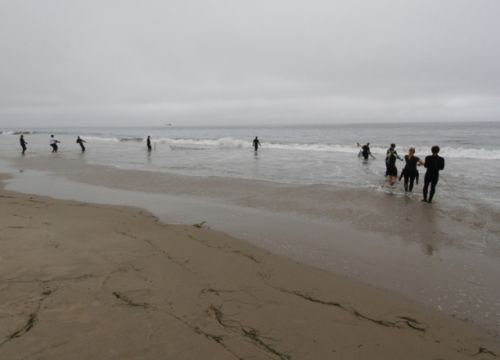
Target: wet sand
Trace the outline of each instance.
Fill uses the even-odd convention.
[[[437,313],[391,292],[378,289],[349,278],[301,264],[268,252],[219,232],[196,225],[167,225],[143,210],[126,207],[96,205],[23,194],[1,190],[0,195],[0,324],[0,359],[159,359],[331,359],[494,359],[500,352],[498,341],[474,326]]]
[[[213,177],[193,177],[162,173],[124,170],[86,164],[83,159],[68,159],[46,156],[37,156],[13,160],[15,178],[7,184],[10,190],[47,195],[52,197],[104,204],[132,205],[146,209],[165,222],[181,224],[205,222],[212,228],[229,234],[277,254],[283,255],[294,260],[363,281],[374,286],[390,290],[463,321],[474,323],[497,337],[500,325],[500,289],[497,279],[500,267],[500,217],[497,211],[485,208],[478,204],[469,204],[456,208],[444,208],[439,201],[439,188],[434,205],[421,203],[418,193],[407,197],[396,191],[380,191],[339,188],[323,185],[309,186]],[[29,169],[44,170],[38,172]]]

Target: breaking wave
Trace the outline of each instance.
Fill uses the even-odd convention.
[[[39,133],[35,131],[22,130],[20,131],[11,131],[13,130],[4,131],[0,130],[0,135],[30,135]]]
[[[152,141],[155,142],[167,144],[173,147],[200,148],[221,148],[225,149],[236,148],[251,148],[252,142],[228,137],[218,139],[179,139],[163,138]],[[355,145],[328,144],[322,143],[305,144],[297,143],[283,143],[263,142],[261,146],[265,149],[270,149],[288,151],[332,152],[351,154],[358,154],[359,148]],[[441,148],[441,155],[451,158],[462,158],[492,160],[500,159],[500,149],[469,148],[463,147],[449,147],[445,146]],[[422,157],[430,153],[430,146],[416,148],[417,154]],[[385,155],[387,148],[375,146],[370,149],[376,155]],[[408,147],[400,146],[400,149],[405,149]],[[400,150],[400,153],[402,156],[405,152]]]
[[[165,144],[172,149],[185,150],[236,149],[252,148],[252,141],[229,137],[223,137],[214,139],[180,138],[174,138],[165,137],[161,138],[152,138],[152,143]],[[291,143],[269,142],[262,141],[262,148],[283,151],[310,152],[326,152],[352,154],[355,155],[359,153],[359,147],[354,144],[350,145],[340,144],[316,143]],[[478,148],[459,146],[442,146],[440,154],[444,157],[451,158],[476,159],[485,160],[500,160],[500,149],[494,149]],[[95,134],[95,136],[82,136],[86,141],[93,142],[132,143],[145,141],[145,137],[133,136],[114,136],[104,135],[102,136]],[[385,145],[383,146],[372,144],[371,149],[372,153],[379,157],[384,156],[387,149]],[[0,130],[0,135],[17,135],[24,134],[31,135],[40,133],[35,131],[4,131]],[[430,146],[427,145],[423,146],[416,146],[416,155],[422,157],[430,154]],[[404,155],[408,146],[399,144],[398,148],[400,155]]]

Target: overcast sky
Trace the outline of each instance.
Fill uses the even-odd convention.
[[[500,120],[500,1],[494,0],[185,0],[0,0],[0,126],[90,125],[237,124],[323,123],[357,121]]]

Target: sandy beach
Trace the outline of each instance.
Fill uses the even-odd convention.
[[[302,263],[357,280],[398,294],[446,315],[474,324],[489,332],[491,336],[498,337],[500,322],[500,289],[497,278],[500,271],[499,212],[482,204],[464,204],[458,207],[446,207],[439,200],[433,207],[420,202],[419,193],[409,196],[390,191],[374,191],[317,184],[313,185],[292,184],[220,177],[199,177],[149,171],[140,171],[88,164],[85,158],[68,159],[63,157],[30,155],[0,162],[0,172],[9,173],[12,177],[4,182],[7,190],[29,194],[33,194],[59,199],[107,205],[132,206],[145,209],[167,224],[193,224],[205,221],[210,228],[230,235],[273,253],[278,254]]]
[[[494,359],[500,352],[498,341],[474,326],[438,313],[393,293],[366,285],[350,278],[314,268],[268,252],[199,224],[187,225],[167,225],[145,211],[135,208],[95,205],[23,194],[3,190],[0,194],[1,221],[0,284],[0,359],[250,359]]]

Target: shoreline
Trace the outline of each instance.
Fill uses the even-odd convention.
[[[494,336],[498,336],[500,323],[500,289],[497,283],[497,275],[500,271],[499,213],[461,209],[451,212],[438,206],[427,206],[412,198],[358,191],[347,191],[329,186],[299,186],[265,182],[237,181],[221,178],[195,178],[176,175],[124,170],[85,164],[84,160],[71,160],[41,157],[34,161],[16,162],[8,171],[13,177],[8,183],[8,190],[50,196],[55,198],[103,204],[142,207],[167,223],[190,224],[205,222],[208,226],[272,252],[312,266],[356,279],[368,284],[400,294],[435,310],[488,329]]]
[[[335,356],[348,359],[463,358],[493,359],[500,351],[496,340],[474,326],[434,312],[398,295],[273,254],[219,232],[187,225],[166,225],[145,211],[136,208],[88,204],[0,190],[3,266],[0,297],[4,324],[0,352],[9,358],[22,358],[36,353],[48,358],[103,358],[155,358],[169,356],[180,358],[234,359],[248,357],[279,359],[324,358]]]

